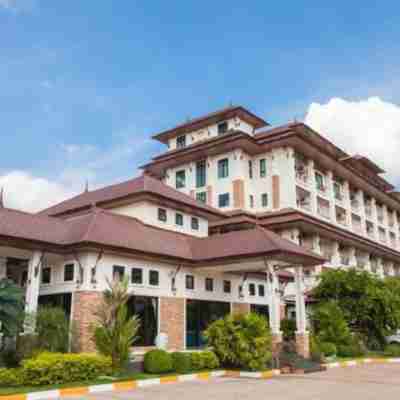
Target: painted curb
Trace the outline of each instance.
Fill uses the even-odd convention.
[[[383,359],[385,358],[379,359],[380,358],[375,359],[367,358],[368,359],[356,360],[352,360],[336,362],[324,364],[323,366],[327,368],[328,369],[336,368],[351,367],[363,365],[368,364],[387,364],[400,363],[400,358],[391,358]]]
[[[234,377],[258,379],[269,379],[280,374],[280,370],[274,370],[262,372],[251,372],[231,371],[222,370],[218,371],[204,372],[195,374],[181,375],[174,375],[151,379],[126,381],[107,384],[96,385],[84,387],[78,387],[52,390],[22,394],[0,396],[0,400],[45,400],[56,399],[68,396],[80,396],[88,394],[107,392],[124,391],[151,386],[165,384],[172,384],[180,382],[186,382],[199,380],[206,381],[212,378],[221,377]]]

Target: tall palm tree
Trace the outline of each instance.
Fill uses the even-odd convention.
[[[0,280],[0,320],[2,327],[2,331],[5,335],[10,336],[16,333],[19,323],[23,314],[24,306],[24,294],[22,289],[15,285],[12,281],[7,279],[2,279],[4,280]]]

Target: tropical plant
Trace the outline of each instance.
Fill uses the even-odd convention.
[[[320,276],[319,284],[313,289],[312,294],[313,298],[320,302],[324,302],[332,300],[336,300],[338,306],[342,311],[345,319],[351,331],[361,334],[366,340],[367,346],[371,349],[382,349],[385,344],[385,338],[393,333],[400,328],[400,282],[394,279],[383,280],[365,271],[360,271],[353,269],[340,269],[338,270],[328,270],[323,272]]]
[[[0,320],[2,327],[2,332],[7,336],[12,336],[16,334],[24,308],[24,297],[23,290],[13,283],[11,280],[5,279],[0,280]]]
[[[108,282],[108,287],[103,293],[103,298],[101,303],[95,313],[97,321],[94,327],[94,340],[98,351],[102,354],[111,357],[112,361],[112,366],[114,371],[121,369],[129,361],[130,348],[137,338],[137,334],[140,324],[137,316],[128,316],[127,302],[129,298],[128,289],[128,282],[126,279],[121,282],[118,281]]]
[[[271,348],[272,344],[271,335],[266,318],[257,314],[251,313],[245,314],[229,315],[222,319],[216,321],[209,326],[205,333],[205,337],[212,348],[223,365],[230,366],[252,370],[263,370],[272,357]]]

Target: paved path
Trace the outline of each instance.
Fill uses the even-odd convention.
[[[283,376],[267,380],[257,380],[233,378],[217,378],[207,382],[191,382],[149,387],[123,392],[113,392],[89,395],[79,398],[86,400],[90,399],[97,400],[116,399],[171,400],[252,400],[259,399],[282,400],[372,400],[380,399],[385,400],[400,400],[400,365],[385,365],[370,365],[333,369],[326,372],[301,376]]]

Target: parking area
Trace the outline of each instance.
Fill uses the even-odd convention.
[[[88,395],[80,398],[97,400],[116,399],[176,400],[180,399],[201,400],[209,399],[228,400],[236,399],[245,400],[249,399],[298,400],[339,400],[345,399],[358,400],[375,400],[379,397],[386,400],[397,400],[400,396],[400,365],[383,364],[385,365],[369,365],[353,367],[332,369],[325,372],[307,375],[289,376],[282,376],[269,380],[259,380],[236,378],[217,378],[210,381],[200,381],[148,387],[131,391],[103,393]]]

